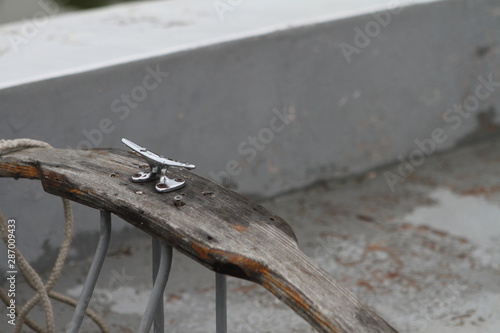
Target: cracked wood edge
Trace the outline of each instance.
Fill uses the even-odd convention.
[[[158,194],[154,190],[154,183],[137,184],[129,181],[129,176],[145,164],[143,159],[132,153],[114,149],[72,150],[32,148],[0,155],[0,177],[40,179],[46,192],[101,210],[108,210],[149,234],[162,238],[178,250],[214,271],[255,282],[267,289],[305,319],[320,332],[358,332],[362,333],[397,332],[390,325],[343,287],[331,276],[320,268],[298,248],[296,237],[287,223],[261,206],[209,180],[184,170],[172,170],[174,175],[187,181],[187,186],[171,193]],[[173,196],[182,194],[185,205],[179,207],[173,206]]]

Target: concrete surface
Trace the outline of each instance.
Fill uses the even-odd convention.
[[[58,148],[123,147],[119,141],[123,136],[162,154],[198,165],[197,172],[221,182],[243,194],[265,198],[325,180],[353,175],[396,161],[399,155],[407,156],[417,147],[415,141],[431,137],[435,128],[445,130],[446,138],[437,144],[436,149],[450,148],[474,130],[488,128],[499,121],[497,110],[500,103],[497,84],[484,88],[481,80],[500,81],[499,66],[500,7],[497,0],[400,1],[401,8],[390,7],[387,0],[340,1],[320,0],[306,1],[235,1],[176,0],[129,4],[97,10],[54,16],[60,10],[41,1],[25,22],[0,26],[0,138],[30,137],[47,141]],[[1,179],[0,204],[4,213],[21,221],[21,246],[30,261],[43,268],[59,243],[61,233],[58,201],[45,195],[37,182],[19,182]],[[91,229],[89,223],[77,223],[76,238],[84,245]],[[79,208],[77,217],[84,221],[93,219],[93,211]],[[459,114],[453,107],[472,101],[472,111]],[[74,256],[85,255],[84,248],[76,248]],[[486,122],[481,122],[477,114],[487,114]],[[220,2],[231,5],[221,12]]]
[[[331,181],[264,201],[264,205],[287,220],[296,231],[301,249],[348,288],[377,310],[402,333],[496,333],[500,331],[500,201],[500,136],[486,141],[467,145],[444,154],[429,155],[410,175],[391,189],[386,178],[399,172],[400,164],[378,169],[343,181]],[[92,305],[109,323],[113,332],[130,333],[137,328],[150,291],[150,239],[137,233],[135,238],[113,237],[113,249],[105,264]],[[214,274],[191,260],[177,253],[174,257],[173,271],[165,296],[166,332],[214,332]],[[262,288],[251,283],[229,278],[229,333],[257,332],[290,333],[314,332],[306,323]],[[70,262],[56,289],[77,298],[91,258]],[[62,328],[72,313],[66,306],[57,306],[58,323]],[[20,283],[21,301],[29,294],[25,285]],[[86,320],[84,332],[95,332],[95,327]],[[0,330],[9,332],[3,320]],[[89,223],[97,230],[98,220]]]

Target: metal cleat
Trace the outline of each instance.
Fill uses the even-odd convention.
[[[130,177],[133,182],[141,183],[151,181],[159,178],[159,182],[155,186],[156,191],[162,193],[170,192],[176,190],[185,186],[185,181],[181,179],[173,179],[168,177],[168,168],[171,167],[181,168],[190,170],[195,168],[195,165],[181,162],[167,158],[152,152],[147,149],[136,144],[127,139],[123,138],[122,142],[131,149],[144,157],[147,161],[150,167],[149,172],[140,171]]]

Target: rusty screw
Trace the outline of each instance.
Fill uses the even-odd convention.
[[[184,205],[185,204],[182,200],[182,196],[181,195],[177,195],[175,196],[174,197],[174,206],[179,207]]]

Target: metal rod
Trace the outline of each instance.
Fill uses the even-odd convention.
[[[156,310],[160,301],[163,301],[163,295],[165,287],[167,282],[171,267],[172,259],[172,247],[161,241],[161,255],[160,262],[157,275],[156,280],[154,285],[143,317],[139,326],[138,333],[149,333],[156,313]]]
[[[92,262],[84,285],[68,329],[67,328],[67,333],[78,333],[80,329],[83,319],[96,284],[109,244],[111,232],[111,213],[108,211],[100,211],[100,236],[95,255]]]
[[[227,293],[226,276],[222,274],[216,273],[216,333],[227,333]]]
[[[159,270],[159,266],[161,257],[161,243],[156,237],[152,237],[152,246],[153,268],[153,285],[155,284],[157,275]],[[162,301],[160,301],[156,309],[154,317],[153,332],[156,333],[164,333],[164,305]]]

